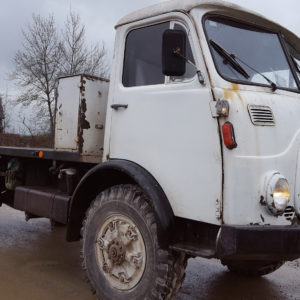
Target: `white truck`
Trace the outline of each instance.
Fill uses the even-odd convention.
[[[85,75],[63,78],[59,81],[55,149],[41,149],[0,147],[1,187],[0,201],[26,213],[26,218],[45,217],[67,225],[67,241],[76,241],[82,238],[83,263],[92,286],[100,299],[171,299],[178,291],[184,278],[184,272],[188,257],[218,258],[233,272],[253,276],[265,275],[279,268],[283,262],[300,258],[300,39],[287,29],[255,13],[222,1],[196,0],[173,0],[137,11],[121,19],[116,26],[116,41],[110,81]]]

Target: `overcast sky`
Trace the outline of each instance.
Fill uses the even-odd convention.
[[[32,13],[46,16],[53,13],[58,25],[62,26],[70,9],[80,14],[82,21],[86,26],[86,34],[88,41],[104,41],[108,51],[112,51],[114,39],[114,26],[119,19],[124,15],[136,9],[160,2],[160,0],[58,0],[0,0],[1,5],[0,16],[0,38],[1,42],[0,61],[0,93],[5,91],[8,87],[8,92],[11,93],[13,89],[12,84],[7,82],[6,75],[12,68],[12,58],[17,49],[21,47],[21,31],[23,27],[31,21]],[[231,1],[256,11],[281,24],[300,35],[300,20],[299,16],[300,6],[300,0],[231,0]]]

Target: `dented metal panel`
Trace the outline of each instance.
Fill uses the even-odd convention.
[[[109,84],[108,80],[88,75],[77,75],[59,79],[57,105],[57,117],[55,141],[55,150],[75,152],[79,153],[79,160],[85,162],[98,162],[102,161],[104,134],[104,127],[106,115],[106,110]]]
[[[83,125],[86,125],[86,127],[80,127],[83,129],[82,136],[83,141],[82,148],[82,155],[95,156],[102,156],[103,152],[104,133],[105,127],[105,120],[109,85],[107,81],[91,78],[84,77],[83,81],[84,81],[85,90],[82,94],[81,101],[81,112],[84,113],[85,121]]]
[[[78,110],[80,98],[80,93],[79,89],[80,81],[80,75],[75,77],[62,78],[59,82],[57,92],[58,93],[57,100],[56,129],[55,127],[55,149],[63,151],[65,150],[70,151],[77,151],[78,149],[77,137],[78,131]]]

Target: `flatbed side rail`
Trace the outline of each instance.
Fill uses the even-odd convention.
[[[55,160],[66,161],[75,161],[73,162],[81,161],[81,157],[78,152],[57,151],[53,149],[39,148],[16,147],[12,147],[0,146],[0,155],[10,156],[15,157],[34,158],[41,159]]]

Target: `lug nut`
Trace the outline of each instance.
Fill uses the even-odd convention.
[[[107,264],[108,263],[104,263],[103,266],[103,270],[105,273],[109,273],[109,268]]]

